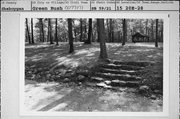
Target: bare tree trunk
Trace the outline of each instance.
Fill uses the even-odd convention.
[[[126,19],[123,19],[123,33],[122,46],[124,46],[126,41],[127,41],[127,30],[126,23]]]
[[[83,25],[82,20],[81,18],[80,21],[80,42],[82,42],[83,29],[82,23]]]
[[[41,42],[43,42],[42,35],[42,30],[41,26],[42,28],[41,22],[41,18],[37,19],[39,20],[39,24],[40,24],[39,28],[39,32],[40,36],[39,35],[40,41]]]
[[[156,36],[155,43],[155,47],[158,47],[158,19],[156,19]]]
[[[73,38],[72,27],[72,19],[69,18],[68,21],[68,27],[69,39],[69,43],[70,47],[69,52],[70,53],[74,52],[73,42]]]
[[[163,22],[161,22],[161,36],[160,34],[161,38],[161,42],[163,42]]]
[[[52,30],[51,23],[51,19],[49,17],[48,22],[49,33],[48,31],[49,36],[48,34],[49,38],[50,44],[55,44],[53,43],[52,34]]]
[[[108,38],[107,42],[110,42],[111,38],[110,26],[109,19],[106,20],[107,26],[107,34],[108,32],[107,36],[108,34]]]
[[[45,37],[44,30],[43,19],[42,21],[42,32],[43,38],[43,42],[45,42]]]
[[[42,18],[40,18],[39,21],[41,26],[40,29],[40,33],[42,33],[42,42],[44,42],[45,41],[44,36],[44,27]]]
[[[106,60],[108,58],[106,49],[105,38],[105,34],[104,23],[104,19],[97,19],[97,23],[99,27],[99,30],[98,35],[100,39],[99,38],[100,42],[100,54],[99,58],[102,60]]]
[[[27,36],[29,43],[30,45],[31,43],[31,41],[30,36],[28,23],[28,19],[26,17],[26,26]]]
[[[86,23],[87,19],[84,19],[84,26],[82,27],[84,27],[83,40],[85,43],[87,39],[87,21]]]
[[[148,35],[148,18],[146,21],[146,30],[145,28],[146,32],[146,35]]]
[[[56,20],[55,23],[55,37],[56,45],[59,45],[58,42],[57,29],[57,18],[54,20]]]
[[[92,31],[92,19],[90,17],[89,22],[88,34],[88,38],[85,42],[85,44],[91,44]]]
[[[111,37],[113,43],[114,41],[114,20],[112,20],[111,31]]]
[[[112,35],[112,29],[113,31],[112,26],[112,19],[110,19],[110,35],[109,33],[110,37],[110,42],[113,42]]]
[[[153,29],[154,25],[153,21],[152,19],[151,26],[151,36],[153,42],[154,40],[154,27]]]
[[[31,18],[31,38],[32,44],[34,44],[34,40],[33,29],[33,18]]]
[[[48,37],[47,42],[49,42],[51,38],[50,29],[50,18],[48,18]]]

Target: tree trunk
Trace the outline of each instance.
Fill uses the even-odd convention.
[[[110,38],[110,42],[113,42],[112,35],[112,19],[110,19],[110,34],[109,32]]]
[[[44,36],[44,30],[43,21],[41,17],[39,20],[41,26],[40,29],[40,33],[42,33],[42,42],[44,42],[45,41]]]
[[[69,18],[68,21],[68,31],[69,39],[69,43],[70,47],[69,52],[70,53],[74,52],[73,42],[73,38],[72,27],[72,19]]]
[[[44,29],[43,20],[42,22],[42,32],[43,38],[43,42],[45,42],[45,38]]]
[[[97,42],[100,42],[100,32],[99,34],[100,30],[100,26],[98,20],[97,21]]]
[[[156,19],[156,36],[155,43],[155,47],[158,47],[158,19]]]
[[[48,37],[47,42],[51,41],[50,40],[51,35],[50,34],[50,19],[48,17]]]
[[[31,43],[31,41],[30,36],[28,23],[28,19],[26,17],[26,26],[27,36],[29,43],[30,45]]]
[[[104,23],[104,19],[97,19],[97,23],[99,27],[98,30],[99,28],[98,34],[100,42],[100,54],[99,58],[102,60],[106,60],[108,56],[107,55],[106,47],[105,40],[105,34]]]
[[[56,45],[59,45],[58,42],[57,29],[57,18],[54,20],[56,20],[55,23],[55,37]]]
[[[112,20],[111,31],[111,39],[113,43],[114,41],[114,20]]]
[[[123,33],[122,46],[124,46],[126,41],[127,41],[127,30],[126,23],[126,19],[123,19]]]
[[[161,42],[163,42],[163,22],[161,20],[161,36],[160,34],[161,38]]]
[[[34,44],[34,40],[33,29],[33,18],[31,18],[31,38],[32,44]]]
[[[80,42],[82,42],[83,29],[82,23],[83,25],[82,20],[81,18],[80,21]]]
[[[40,41],[41,42],[43,42],[42,35],[42,30],[41,26],[42,28],[41,22],[41,18],[37,19],[39,20],[39,25],[40,23],[39,29],[39,33],[40,37],[39,35]]]
[[[152,19],[151,26],[151,38],[153,42],[154,40],[154,27],[153,29],[154,25],[153,21]]]
[[[145,28],[146,32],[146,35],[148,35],[148,18],[146,21],[146,30]]]
[[[85,42],[85,44],[91,44],[92,31],[92,19],[89,19],[89,23],[88,34],[88,38]]]
[[[51,19],[49,17],[48,21],[48,25],[49,31],[48,29],[49,32],[48,33],[50,44],[55,44],[53,43],[52,34],[52,30],[51,23]]]
[[[108,37],[107,42],[110,42],[111,38],[110,26],[109,19],[106,20],[107,26],[107,31],[108,35],[107,33]]]

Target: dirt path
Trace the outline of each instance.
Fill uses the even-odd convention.
[[[153,100],[149,98],[141,96],[136,94],[133,90],[124,88],[120,89],[120,91],[115,91],[107,89],[98,88],[92,87],[78,86],[74,84],[70,86],[66,84],[61,84],[53,82],[49,83],[38,83],[34,81],[32,81],[26,80],[25,91],[25,107],[27,111],[81,111],[118,111],[123,112],[121,111],[129,112],[127,111],[133,112],[137,112],[141,111],[148,112],[157,112],[162,111],[162,103],[163,103],[162,99],[159,99]]]

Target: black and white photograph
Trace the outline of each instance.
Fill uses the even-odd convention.
[[[96,18],[24,18],[24,49],[25,51],[24,62],[24,85],[23,102],[24,110],[28,112],[100,112],[163,112],[163,83],[164,85],[163,70],[164,23],[164,19],[146,18]]]
[[[180,70],[179,66],[180,61],[179,22],[179,1],[158,0],[154,1],[144,0],[82,0],[24,0],[1,0],[1,34],[0,45],[1,58],[0,103],[0,118],[5,119],[78,119],[140,119],[180,119]]]
[[[0,119],[90,119],[94,118],[101,119],[180,119],[180,55],[179,8],[179,1],[175,0],[73,0],[1,0],[1,4],[0,53],[1,61],[0,94]]]

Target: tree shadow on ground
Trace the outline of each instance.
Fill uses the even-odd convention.
[[[34,48],[34,47],[26,49],[26,73],[29,72],[28,74],[29,74],[29,77],[33,77],[30,74],[35,74],[37,75],[39,73],[44,75],[47,74],[54,69],[60,66],[64,67],[64,69],[77,68],[75,67],[83,66],[87,66],[92,65],[92,62],[94,62],[99,54],[99,48],[97,48],[97,44],[90,46],[92,45],[82,45],[82,43],[78,43],[74,45],[76,48],[74,53],[70,54],[68,52],[68,48],[69,46],[66,42],[65,44],[61,44],[60,46],[51,45],[46,47],[46,46],[35,49]],[[26,76],[28,77],[28,75]]]
[[[27,45],[26,50],[26,79],[36,80],[37,81],[44,82],[48,80],[51,81],[58,80],[62,80],[63,76],[65,75],[67,71],[75,71],[75,70],[80,68],[82,69],[91,68],[95,65],[98,60],[99,54],[99,43],[93,43],[90,45],[85,45],[82,43],[76,43],[74,44],[75,50],[75,52],[71,54],[68,53],[69,48],[69,44],[67,43],[60,43],[60,46],[46,44],[34,45]],[[137,62],[141,61],[145,62],[154,63],[155,65],[146,69],[147,73],[142,77],[152,80],[151,81],[158,79],[151,76],[152,75],[160,75],[156,77],[162,77],[163,67],[162,69],[163,63],[163,48],[161,44],[160,46],[162,47],[156,48],[154,47],[154,43],[148,43],[143,45],[140,43],[134,44],[130,43],[123,46],[122,47],[120,43],[107,43],[106,46],[107,46],[108,56],[111,59],[120,61],[125,62],[132,62],[136,61]],[[162,84],[163,79],[157,78],[159,79],[158,81],[159,85],[163,85]],[[149,82],[147,82],[147,84],[152,84]],[[150,75],[145,75],[147,74],[152,74]]]
[[[136,112],[145,111],[143,112],[158,111],[162,111],[162,102],[161,100],[153,101],[147,98],[140,95],[134,94],[136,93],[118,91],[118,92],[103,89],[88,87],[81,86],[67,87],[63,87],[65,86],[60,84],[58,85],[54,85],[52,84],[51,86],[43,84],[44,85],[40,86],[43,94],[46,95],[46,93],[49,94],[53,94],[38,100],[39,101],[34,103],[35,104],[31,104],[31,110],[42,111],[107,111]],[[38,95],[32,94],[32,96],[37,96],[39,99]]]
[[[75,44],[75,46],[76,48],[74,53],[73,54],[69,54],[68,51],[69,46],[66,42],[65,44],[60,44],[62,45],[58,46],[53,45],[41,48],[33,49],[35,48],[27,48],[26,51],[26,63],[34,63],[43,62],[41,61],[48,62],[45,64],[51,66],[53,64],[64,62],[65,60],[69,60],[71,61],[75,60],[78,61],[82,59],[82,60],[86,60],[85,57],[90,60],[93,59],[94,59],[94,57],[98,55],[99,49],[96,45],[82,45],[79,43]]]
[[[159,102],[153,102],[149,99],[132,93],[128,93],[116,92],[108,90],[104,90],[99,88],[84,87],[75,85],[64,87],[65,83],[61,84],[58,83],[54,85],[50,83],[46,84],[47,83],[41,84],[42,83],[33,84],[32,82],[24,84],[29,87],[27,92],[27,100],[32,101],[33,107],[29,101],[28,103],[30,106],[31,110],[48,111],[162,111],[162,104],[158,108],[157,106]],[[86,67],[92,67],[98,61],[99,55],[99,43],[94,43],[91,45],[83,45],[83,43],[74,43],[75,52],[71,54],[68,53],[69,46],[68,43],[61,43],[59,46],[46,44],[38,45],[27,45],[26,50],[26,60],[25,64],[26,68],[25,72],[26,74],[26,79],[35,80],[35,81],[42,80],[39,82],[45,82],[48,80],[53,81],[57,77],[59,81],[63,78],[61,76],[66,74],[69,70],[73,71],[79,68]],[[111,59],[126,62],[130,61],[135,62],[142,61],[147,62],[154,63],[153,67],[149,67],[145,70],[147,73],[141,77],[147,78],[151,81],[155,81],[157,79],[151,76],[157,75],[157,77],[160,77],[158,83],[162,84],[163,80],[162,78],[163,54],[163,48],[153,48],[154,44],[150,44],[146,46],[127,44],[127,46],[122,46],[119,44],[107,43],[108,57]],[[146,84],[153,84],[154,82],[148,82],[149,80],[147,80]],[[58,73],[54,72],[58,70]],[[28,90],[30,88],[34,90]]]

